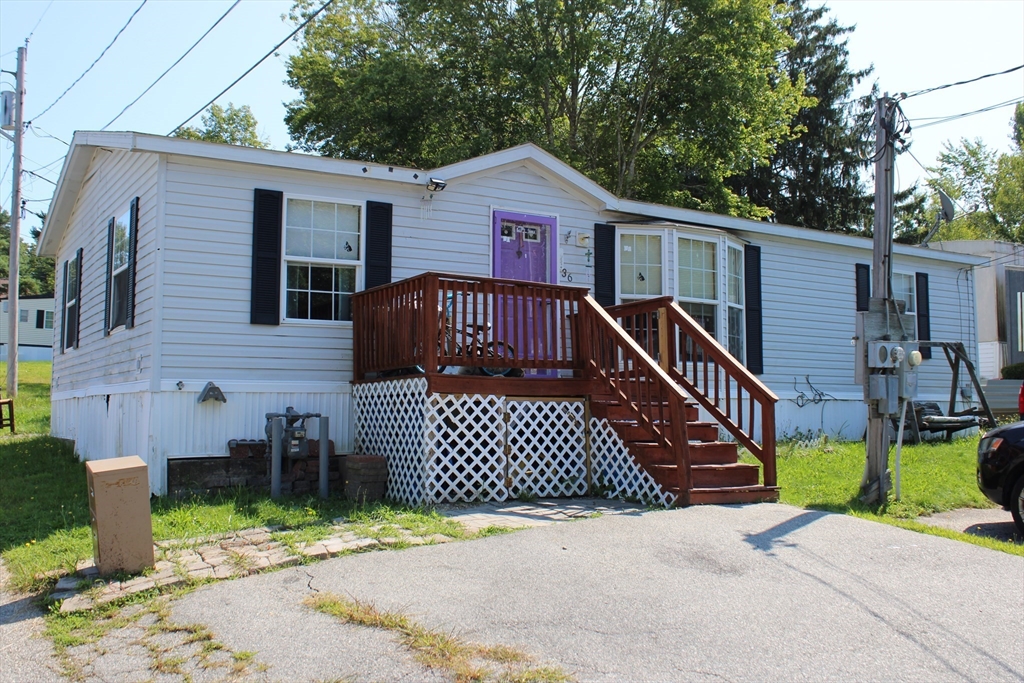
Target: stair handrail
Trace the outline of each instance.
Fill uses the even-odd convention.
[[[763,464],[764,486],[775,486],[777,481],[776,468],[775,405],[779,400],[777,396],[733,356],[709,333],[680,307],[673,297],[666,296],[608,307],[608,314],[617,318],[664,312],[664,319],[671,328],[671,333],[659,339],[662,364],[672,379],[676,382],[723,427]],[[708,387],[708,359],[725,373],[725,409],[721,408],[722,396],[718,392],[718,378],[715,374],[715,396],[710,396],[698,386],[697,366],[698,348],[704,359],[704,387]],[[686,359],[682,357],[678,345],[680,331],[694,343],[693,358],[694,380],[686,374]],[[761,444],[754,440],[753,433],[754,403],[760,408]],[[746,429],[744,428],[742,391],[749,393],[750,403]],[[737,382],[737,413],[732,413],[731,381]]]
[[[580,308],[581,328],[584,332],[585,365],[591,378],[606,386],[620,403],[628,408],[640,426],[654,436],[658,444],[669,449],[675,456],[678,476],[679,492],[676,505],[689,505],[691,484],[690,456],[685,413],[686,397],[679,385],[644,350],[591,296],[587,295],[582,300]],[[668,401],[668,414],[663,410],[666,397]]]

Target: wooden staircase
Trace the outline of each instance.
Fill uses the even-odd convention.
[[[719,424],[700,420],[697,403],[689,402],[684,405],[689,442],[690,476],[689,504],[712,504],[774,502],[778,500],[778,487],[761,485],[759,465],[738,462],[738,447],[735,442],[719,441]],[[678,497],[680,492],[677,459],[670,446],[660,445],[634,417],[629,409],[611,396],[591,396],[591,412],[594,417],[605,418],[626,445],[632,457],[662,488]],[[670,420],[655,420],[658,426],[668,429]]]
[[[675,495],[679,504],[716,504],[778,501],[779,490],[775,478],[774,404],[778,399],[671,300],[671,296],[612,307],[605,311],[651,360],[656,359],[659,371],[627,373],[625,391],[620,377],[618,391],[590,396],[592,415],[606,419],[626,445],[634,460],[665,490]],[[687,397],[683,402],[654,398],[655,406],[645,406],[647,420],[623,398],[647,396],[650,404],[650,385],[667,381]],[[738,462],[738,448],[740,443],[763,462],[764,482],[759,465]],[[674,433],[671,422],[679,411],[684,414],[685,429]],[[700,421],[699,405],[705,408],[718,422]],[[755,418],[760,418],[761,442],[753,440]],[[719,441],[720,428],[733,434],[735,441]]]

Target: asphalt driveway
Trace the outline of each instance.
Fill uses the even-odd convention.
[[[585,681],[903,681],[1019,681],[1024,679],[1024,558],[845,516],[806,511],[782,504],[693,508],[617,515],[543,527],[476,541],[350,556],[203,588],[174,603],[172,617],[178,623],[204,623],[232,650],[256,651],[272,680],[311,680],[348,677],[358,680],[417,678],[416,669],[390,635],[338,623],[300,604],[313,591],[330,591],[407,613],[422,623],[481,643],[517,646]]]

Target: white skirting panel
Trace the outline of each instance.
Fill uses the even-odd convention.
[[[979,374],[982,379],[999,379],[1001,370],[1005,364],[1004,359],[1005,357],[1006,343],[997,341],[992,342],[979,342],[978,346],[979,350],[978,370]]]
[[[591,440],[590,472],[594,484],[609,495],[639,499],[649,503],[667,505],[674,501],[634,461],[606,421],[594,419],[587,426],[581,399],[528,400],[492,395],[429,394],[424,378],[412,378],[356,385],[353,389],[356,452],[386,457],[389,468],[388,497],[412,505],[464,501],[502,501],[524,494],[540,497],[565,497],[587,493],[587,429]]]
[[[19,361],[53,361],[53,351],[52,347],[19,345],[18,352],[18,357]],[[0,344],[0,361],[7,361],[7,344]]]
[[[226,403],[209,400],[201,404],[197,402],[199,391],[131,392],[57,398],[52,401],[51,433],[58,437],[74,439],[79,456],[86,460],[134,455],[142,457],[148,463],[151,491],[159,496],[165,492],[166,462],[169,458],[227,456],[229,439],[264,439],[265,413],[282,412],[290,405],[300,412],[322,413],[330,418],[330,437],[339,453],[351,452],[353,442],[350,392],[347,385],[343,391],[306,392],[259,391],[225,391]],[[309,438],[319,438],[319,423],[315,420],[310,420]]]
[[[284,412],[289,405],[299,412],[322,413],[330,418],[330,435],[339,453],[352,452],[351,392],[347,391],[339,392],[289,392],[248,390],[244,391],[224,391],[226,403],[210,400],[198,404],[199,391],[164,391],[154,396],[154,432],[159,438],[161,453],[170,458],[228,455],[228,441],[232,439],[265,439],[266,412]],[[309,438],[319,438],[318,420],[311,420],[308,432]]]
[[[65,398],[51,401],[51,435],[74,440],[77,453],[82,460],[93,460],[138,455],[148,464],[150,489],[155,493],[163,492],[164,465],[151,447],[149,429],[152,401],[152,396],[149,391]]]

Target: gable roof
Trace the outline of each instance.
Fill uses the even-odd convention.
[[[736,232],[817,242],[870,250],[873,243],[867,238],[736,217],[621,198],[606,190],[577,170],[535,144],[527,143],[432,170],[422,170],[340,159],[129,132],[101,132],[77,131],[73,137],[39,241],[40,255],[55,255],[89,168],[93,152],[100,148],[187,156],[352,177],[365,178],[424,187],[432,176],[450,183],[525,165],[587,201],[598,210]],[[893,245],[896,254],[974,265],[982,263],[983,258],[907,245]]]

